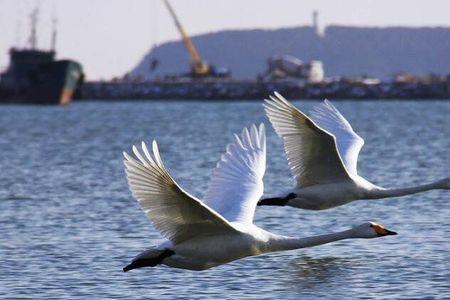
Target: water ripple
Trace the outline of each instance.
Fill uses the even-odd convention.
[[[268,133],[268,163],[265,183],[267,195],[278,194],[292,184],[281,143],[266,120],[260,103],[133,102],[129,103],[93,103],[75,104],[68,107],[30,107],[2,106],[0,121],[0,163],[2,170],[0,177],[0,297],[7,299],[21,298],[66,299],[82,298],[159,299],[185,298],[206,299],[285,299],[358,298],[363,299],[410,298],[433,299],[450,297],[450,204],[448,191],[437,191],[396,199],[358,202],[321,212],[296,210],[291,208],[258,209],[255,222],[266,229],[288,235],[306,236],[344,228],[369,220],[379,221],[399,232],[398,236],[384,239],[343,241],[315,248],[278,253],[245,259],[202,272],[193,272],[162,267],[123,273],[122,268],[132,257],[153,243],[158,243],[162,237],[151,226],[129,193],[123,170],[121,151],[130,149],[132,144],[157,138],[163,158],[175,178],[189,191],[198,196],[202,196],[211,172],[232,134],[253,122],[266,122]],[[450,160],[450,104],[443,102],[364,102],[345,101],[335,103],[367,142],[360,155],[360,173],[377,184],[388,186],[416,184],[449,175]],[[314,104],[296,102],[307,109]]]

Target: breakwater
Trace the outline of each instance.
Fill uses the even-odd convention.
[[[81,99],[104,100],[133,99],[182,99],[209,100],[262,99],[275,90],[290,98],[315,99],[329,98],[334,99],[450,99],[450,79],[433,82],[374,82],[369,80],[356,82],[343,80],[314,83],[308,83],[294,80],[265,82],[250,80],[195,81],[159,81],[134,83],[136,82],[86,82],[81,89]]]

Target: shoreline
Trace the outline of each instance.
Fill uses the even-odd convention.
[[[227,101],[246,100],[250,101],[266,98],[275,91],[290,99],[303,99],[318,100],[327,98],[337,100],[344,99],[367,100],[401,100],[406,99],[425,100],[450,100],[450,80],[426,83],[420,82],[371,82],[331,81],[315,83],[307,83],[300,81],[273,81],[269,82],[228,80],[221,81],[206,81],[190,82],[186,81],[166,82],[159,81],[134,83],[130,82],[86,82],[81,88],[81,96],[74,101],[97,100],[101,101],[158,100],[170,100]]]

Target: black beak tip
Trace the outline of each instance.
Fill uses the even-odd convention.
[[[132,269],[133,269],[131,265],[132,264],[128,265],[127,266],[123,268],[123,272],[127,272],[131,270]]]
[[[387,230],[385,231],[387,231],[387,235],[397,235],[398,233],[393,231]]]

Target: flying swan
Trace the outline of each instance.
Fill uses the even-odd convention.
[[[316,246],[348,238],[371,238],[397,234],[375,223],[366,223],[345,231],[306,238],[294,238],[272,234],[254,225],[253,220],[256,205],[263,192],[263,177],[265,170],[266,151],[265,130],[262,123],[258,129],[253,124],[249,131],[246,127],[239,138],[236,134],[234,142],[227,146],[227,150],[217,165],[203,202],[185,192],[171,177],[163,164],[155,140],[153,144],[153,157],[149,152],[146,145],[142,143],[142,155],[134,145],[133,150],[137,160],[124,153],[126,172],[131,191],[152,223],[168,241],[142,252],[127,266],[123,269],[125,272],[136,268],[151,267],[161,264],[177,268],[196,270],[203,270],[242,258],[270,252]]]
[[[280,197],[262,199],[257,205],[267,205],[290,206],[305,209],[319,210],[339,206],[360,199],[377,199],[407,195],[435,189],[450,189],[450,177],[435,182],[414,187],[394,189],[387,189],[373,184],[357,174],[357,163],[358,155],[364,143],[363,139],[354,132],[350,124],[334,106],[327,100],[313,108],[310,118],[294,106],[276,91],[274,96],[270,96],[270,100],[266,99],[264,105],[266,113],[276,132],[283,140],[288,163],[296,183],[294,189]]]

